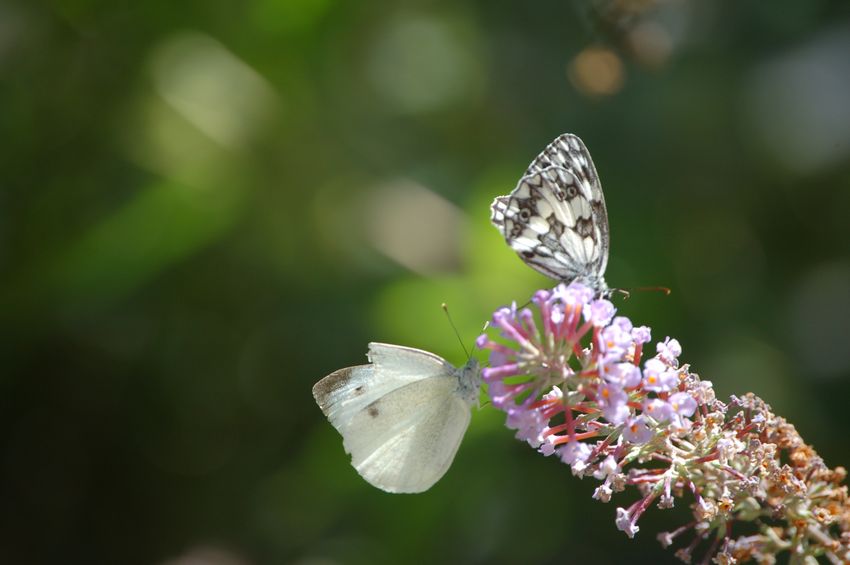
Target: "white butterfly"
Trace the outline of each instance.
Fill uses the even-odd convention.
[[[582,141],[575,135],[563,134],[547,146],[530,165],[514,190],[509,195],[497,197],[491,205],[491,223],[502,232],[508,243],[530,267],[554,279],[567,282],[578,281],[588,285],[600,294],[606,294],[609,290],[604,279],[610,244],[608,218],[600,182],[590,155]]]
[[[359,474],[371,484],[387,492],[400,493],[424,492],[440,479],[450,466],[469,423],[471,407],[478,399],[481,378],[477,359],[470,359],[464,367],[456,368],[439,356],[422,350],[390,344],[370,343],[368,357],[371,364],[345,368],[334,372],[316,383],[313,388],[314,398],[333,426],[341,433],[345,450],[352,455],[352,464]]]

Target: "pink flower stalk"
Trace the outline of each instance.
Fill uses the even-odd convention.
[[[602,482],[593,497],[607,503],[613,494],[635,486],[640,498],[627,507],[617,508],[615,525],[630,537],[638,533],[640,516],[655,503],[660,508],[671,508],[676,498],[688,500],[695,520],[658,538],[665,547],[691,537],[676,556],[690,563],[700,551],[702,563],[774,562],[777,554],[787,550],[795,563],[816,563],[821,556],[833,563],[850,563],[850,514],[843,468],[829,469],[788,423],[773,414],[767,404],[751,394],[724,403],[716,399],[710,381],[703,381],[678,360],[683,350],[677,340],[668,338],[656,345],[655,355],[645,360],[643,349],[650,340],[650,328],[636,327],[626,317],[617,317],[613,303],[595,296],[588,287],[575,283],[535,293],[531,308],[502,308],[494,313],[491,329],[498,331],[498,336],[480,335],[477,346],[490,351],[490,366],[482,371],[493,405],[507,413],[506,425],[543,455],[557,455],[578,477],[591,476]]]

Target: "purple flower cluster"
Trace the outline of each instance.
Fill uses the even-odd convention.
[[[593,290],[574,282],[568,286],[562,284],[550,291],[538,291],[532,299],[537,315],[529,308],[502,308],[494,313],[491,327],[500,331],[496,339],[485,334],[479,337],[477,346],[490,351],[490,367],[482,371],[493,405],[507,413],[507,426],[518,431],[516,435],[546,455],[556,454],[580,476],[590,472],[608,477],[606,487],[615,480],[623,458],[639,455],[639,447],[661,437],[690,428],[697,403],[692,393],[686,390],[678,363],[681,347],[674,338],[657,344],[657,355],[641,364],[642,349],[650,340],[650,329],[643,326],[635,327],[628,318],[616,316],[616,308],[608,299],[594,299]]]
[[[631,506],[616,508],[616,526],[632,538],[639,530],[638,519],[654,503],[660,508],[671,508],[676,498],[690,497],[693,522],[658,537],[666,547],[689,532],[693,540],[676,553],[690,563],[698,546],[708,545],[703,562],[730,564],[754,560],[770,564],[778,553],[789,551],[803,563],[824,555],[833,563],[850,563],[850,506],[846,487],[839,485],[846,474],[842,468],[829,469],[788,423],[771,413],[770,407],[753,395],[734,397],[726,404],[716,399],[710,381],[703,381],[678,361],[683,349],[677,340],[668,338],[656,344],[654,356],[644,359],[644,348],[651,342],[650,330],[616,314],[615,306],[582,284],[574,283],[536,292],[527,308],[501,308],[494,313],[490,333],[478,337],[477,346],[490,351],[489,366],[481,372],[493,405],[506,413],[506,426],[545,456],[555,455],[579,477],[591,476],[601,482],[593,497],[607,503],[613,494],[634,486],[641,495]],[[734,525],[747,522],[746,534],[735,537]]]

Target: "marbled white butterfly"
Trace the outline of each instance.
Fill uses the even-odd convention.
[[[609,254],[609,228],[606,209],[600,182],[592,160],[583,142],[576,135],[564,134],[553,141],[530,165],[514,190],[509,195],[496,197],[491,206],[491,221],[526,264],[551,278],[565,282],[580,281],[604,296],[610,292],[603,277]]]

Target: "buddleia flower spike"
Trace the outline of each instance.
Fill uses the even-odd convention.
[[[686,562],[728,564],[749,562],[774,563],[778,554],[788,551],[792,563],[816,563],[819,556],[837,564],[850,562],[850,514],[844,468],[830,469],[789,423],[774,414],[768,405],[752,394],[719,401],[710,382],[701,379],[680,361],[682,346],[669,337],[651,347],[651,330],[618,315],[611,301],[598,297],[595,288],[576,282],[535,293],[528,308],[504,307],[494,312],[490,332],[480,336],[476,345],[490,351],[490,366],[482,371],[492,405],[506,413],[506,425],[540,454],[557,457],[579,477],[591,477],[601,482],[592,497],[606,504],[622,491],[636,490],[638,498],[617,508],[613,515],[615,526],[631,538],[638,534],[640,517],[651,507],[671,508],[677,500],[690,506],[691,521],[657,537],[664,547],[678,545],[676,555]]]

